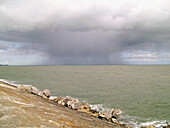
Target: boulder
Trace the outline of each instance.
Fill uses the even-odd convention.
[[[66,96],[63,100],[63,102],[66,104],[64,105],[71,109],[78,110],[82,109],[82,104],[77,98],[73,98],[69,96]]]
[[[70,108],[74,110],[78,110],[82,109],[82,103],[81,102],[69,101],[67,103],[68,108]]]
[[[63,103],[64,101],[66,105],[68,108],[68,102],[71,101],[75,102],[75,103],[80,101],[76,98],[73,98],[69,96],[67,96],[63,99]]]
[[[76,102],[80,102],[78,98],[72,98],[72,101]]]
[[[83,103],[82,101],[82,109],[90,111],[88,110],[91,110],[91,108],[89,104],[87,103]]]
[[[63,97],[57,97],[52,100],[57,103],[59,102],[57,101],[63,100]]]
[[[43,90],[43,94],[48,98],[52,95],[51,94],[49,90],[48,89],[44,89],[46,90]]]
[[[107,120],[111,120],[112,118],[112,111],[114,110],[108,110],[110,111],[106,111],[100,114],[99,113],[99,118],[103,118]]]
[[[63,101],[66,105],[67,107],[68,105],[67,106],[68,101],[72,101],[70,96],[65,96],[67,97],[63,98]]]
[[[31,93],[37,95],[39,94],[39,92],[37,88],[33,86],[31,88]]]
[[[68,101],[75,101],[76,103],[76,98],[73,98],[69,96],[67,96],[62,100],[67,104]]]
[[[114,123],[114,122],[118,121],[116,119],[119,117],[122,112],[120,111],[122,110],[116,109],[111,109],[113,110],[106,111],[100,114],[99,115],[98,117],[102,119],[105,119],[109,121]]]
[[[116,123],[118,121],[114,118],[111,118],[111,122]]]
[[[65,98],[61,97],[57,97],[53,99],[53,101],[61,105],[65,106],[66,105],[64,101],[62,100]]]
[[[98,117],[99,116],[99,112],[96,110],[90,109],[88,113],[93,116]]]
[[[46,97],[45,96],[41,90],[38,94],[38,96],[42,97]]]
[[[27,86],[25,87],[26,91],[26,92],[31,93],[31,86]]]
[[[112,117],[116,119],[120,118],[119,117],[122,113],[123,112],[119,109],[113,109],[112,112]]]
[[[19,87],[18,85],[18,89],[25,91],[26,91],[26,87],[24,85],[20,85]]]
[[[66,105],[64,101],[63,103],[63,100],[59,100],[58,103],[59,104],[65,106]]]

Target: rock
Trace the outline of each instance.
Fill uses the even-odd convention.
[[[65,106],[65,102],[63,102],[63,99],[65,98],[61,97],[57,97],[53,99],[53,101],[61,105]]]
[[[64,101],[63,103],[63,100],[59,100],[58,103],[59,104],[65,106],[66,105]]]
[[[78,98],[72,98],[72,101],[76,102],[80,102]]]
[[[25,88],[28,93],[31,93],[31,86],[26,86]]]
[[[112,117],[116,119],[120,118],[119,117],[122,113],[123,112],[119,109],[113,109],[112,112]]]
[[[111,118],[111,122],[116,123],[118,121],[114,118]]]
[[[69,96],[66,96],[63,100],[64,103],[65,101],[66,105],[68,101],[72,101],[72,98]]]
[[[89,110],[87,111],[91,110],[91,108],[89,104],[87,103],[82,103],[82,109]]]
[[[81,102],[69,101],[68,100],[67,105],[68,107],[74,110],[78,110],[82,109],[82,103]]]
[[[52,95],[51,94],[49,90],[48,89],[44,89],[46,90],[43,90],[43,94],[48,98]]]
[[[52,100],[57,103],[59,102],[57,101],[63,100],[63,97],[57,97]]]
[[[26,91],[26,87],[24,85],[20,85],[19,87],[18,85],[18,89],[25,91]]]
[[[61,105],[65,106],[66,105],[64,101],[62,100],[65,98],[61,97],[57,97],[53,99],[53,101]]]
[[[119,117],[122,112],[120,111],[122,110],[116,109],[111,109],[113,110],[106,111],[100,114],[99,115],[98,117],[102,119],[105,119],[109,121],[114,123],[114,122],[118,121],[116,119]]]
[[[168,126],[164,126],[163,128],[170,128],[170,125],[166,125]]]
[[[62,100],[67,104],[68,101],[78,102],[80,101],[76,98],[73,98],[69,96],[67,96]]]
[[[63,102],[66,104],[64,105],[71,109],[78,110],[82,109],[82,104],[77,98],[73,98],[69,96],[66,96],[63,100]]]
[[[64,103],[65,101],[65,105],[68,107],[69,106],[68,103],[69,101],[73,101],[71,102],[73,105],[73,102],[76,103],[80,101],[76,98],[73,98],[69,96],[66,96],[63,100]],[[69,104],[70,104],[70,103],[69,102]]]
[[[43,97],[46,95],[42,94],[44,93],[40,91],[38,94],[38,96]]]
[[[39,92],[37,88],[33,86],[31,88],[31,93],[37,95],[39,94]]]
[[[150,126],[143,126],[140,128],[157,128],[153,125],[148,125]]]
[[[98,111],[91,109],[89,111],[90,113],[89,114],[93,116],[98,117],[99,113]]]
[[[104,119],[108,120],[112,118],[112,110],[108,110],[110,111],[106,111],[100,114],[99,115],[99,119],[101,117],[102,118],[106,118]]]
[[[66,105],[65,102],[61,102],[61,105],[64,106]]]

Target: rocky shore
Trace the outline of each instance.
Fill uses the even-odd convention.
[[[34,86],[27,86],[21,85],[17,87],[13,85],[0,81],[0,107],[1,105],[0,112],[0,127],[55,127],[63,128],[61,127],[72,128],[96,128],[94,127],[103,128],[131,128],[131,126],[119,123],[118,119],[122,112],[118,109],[113,109],[100,113],[97,111],[92,109],[88,103],[83,102],[79,101],[79,99],[68,96],[64,97],[57,97],[53,99],[50,98],[51,94],[49,90],[47,89],[40,91]],[[145,126],[150,128],[154,128],[154,126]]]

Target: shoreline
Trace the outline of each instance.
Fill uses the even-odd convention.
[[[4,112],[4,111],[0,113],[0,118],[2,118],[0,121],[1,121],[5,118],[4,121],[9,117],[8,112],[14,114],[17,110],[18,107],[23,111],[21,111],[17,113],[21,113],[27,117],[28,115],[28,118],[22,122],[22,121],[19,116],[20,115],[15,115],[15,119],[13,117],[12,122],[16,120],[15,123],[10,124],[10,126],[13,125],[17,127],[38,127],[42,125],[38,124],[30,124],[30,126],[26,123],[25,122],[31,120],[35,122],[39,121],[40,122],[41,122],[45,120],[48,125],[45,126],[50,126],[55,127],[53,126],[62,127],[90,127],[107,127],[105,128],[113,127],[122,128],[126,127],[130,128],[131,127],[121,124],[116,124],[109,122],[105,120],[102,120],[96,117],[85,112],[74,110],[54,102],[50,99],[42,97],[37,96],[18,89],[18,88],[13,85],[11,85],[7,82],[4,82],[0,81],[0,96],[2,101],[3,99],[4,104],[8,104],[6,105],[1,104],[6,108],[8,107],[8,109],[15,106],[16,111],[10,111]],[[29,116],[33,114],[37,113],[36,114],[37,116],[44,117],[43,120],[41,120],[37,118],[31,119],[34,118]],[[29,110],[22,110],[23,109],[27,108],[32,107],[35,109]],[[24,113],[30,113],[26,116],[25,114]],[[18,120],[22,125],[19,125]],[[53,120],[49,117],[52,116]],[[40,110],[43,113],[39,113]],[[10,122],[10,119],[8,119],[8,122]],[[1,122],[0,125],[1,126],[3,126]],[[23,124],[24,122],[26,124],[24,126]],[[21,100],[16,100],[16,99],[20,99]],[[21,112],[26,111],[23,113]],[[37,119],[37,121],[34,120]],[[4,116],[7,115],[8,115],[8,116]]]
[[[35,97],[40,98],[44,100],[46,101],[44,102],[55,104],[57,107],[59,104],[59,108],[60,107],[74,111],[76,110],[72,110],[72,108],[67,107],[64,105],[58,103],[53,100],[55,99],[51,99],[48,97],[38,96],[38,94],[30,93],[29,91],[29,94],[26,90],[25,91],[23,87],[24,87],[23,85],[19,85],[13,84],[9,82],[4,80],[5,81],[0,80],[0,87],[3,87],[2,84],[3,86],[4,84],[4,88],[8,88],[10,89],[14,88],[14,90],[23,94],[23,93],[26,94],[26,93],[30,95],[31,94],[33,96],[37,96]],[[99,112],[97,116],[92,114],[93,113],[90,113],[86,111],[81,111],[77,110],[75,111],[82,114],[83,113],[88,115],[89,116],[97,119],[100,120],[100,124],[102,121],[102,123],[107,122],[106,125],[105,123],[106,127],[124,127],[130,128],[132,127],[124,124],[122,124],[118,122],[115,122],[117,123],[107,120],[106,122],[106,118],[101,116],[99,116]],[[111,125],[110,124],[114,126],[109,126],[108,125],[107,123],[109,123],[109,125]],[[90,125],[87,127],[93,127],[93,125],[90,126]],[[53,121],[49,121],[49,122],[54,123]],[[94,121],[93,124],[95,124],[96,125]],[[64,124],[60,124],[61,126]],[[18,87],[23,86],[20,88]],[[28,87],[30,86],[25,86]],[[149,125],[148,127],[150,127]],[[76,126],[77,128],[77,125]]]

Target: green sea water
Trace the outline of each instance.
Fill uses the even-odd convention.
[[[100,108],[100,109],[105,108],[105,109],[118,108],[124,111],[124,116],[121,120],[128,123],[130,121],[137,124],[142,123],[157,121],[159,124],[162,120],[165,124],[170,122],[170,66],[136,66],[116,65],[114,66],[0,66],[0,79],[6,79],[4,80],[14,81],[19,84],[27,84],[35,86],[41,90],[46,88],[50,90],[53,96],[68,96],[76,97],[83,101],[86,101],[91,104]]]

